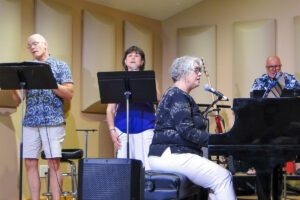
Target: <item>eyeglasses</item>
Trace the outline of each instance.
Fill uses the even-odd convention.
[[[194,72],[198,74],[200,72],[201,73],[202,72],[202,68],[200,67],[195,67],[194,70]]]
[[[274,65],[266,66],[267,69],[276,69],[274,68],[280,69],[282,65],[281,64],[279,65]]]
[[[33,47],[33,46],[37,46],[40,42],[33,42],[30,46],[28,43],[27,48],[29,49]]]

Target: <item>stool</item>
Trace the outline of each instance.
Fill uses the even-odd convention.
[[[198,197],[202,199],[207,199],[208,195],[207,190],[203,191],[200,187],[192,183],[188,178],[181,174],[177,173],[171,173],[155,171],[145,171],[145,200],[174,200],[189,199],[194,199]]]
[[[300,180],[300,175],[291,175],[283,174],[283,182],[284,186],[283,191],[283,199],[285,200],[287,199],[287,195],[288,189],[292,189],[290,188],[288,188],[288,184],[287,181],[290,180]]]
[[[72,200],[75,200],[77,195],[77,180],[76,175],[77,177],[76,168],[76,164],[70,159],[81,159],[83,156],[83,150],[81,149],[62,149],[62,156],[60,160],[62,162],[66,162],[70,164],[70,172],[68,173],[62,173],[62,176],[71,176],[72,191],[71,192],[67,192],[67,191],[62,192],[62,196],[67,197],[65,196],[72,195]],[[52,195],[50,191],[50,170],[48,167],[47,179],[48,177],[47,186],[47,192],[42,194],[42,195],[47,197],[47,200],[49,200],[49,196],[53,196]],[[44,151],[41,152],[41,158],[46,160]]]

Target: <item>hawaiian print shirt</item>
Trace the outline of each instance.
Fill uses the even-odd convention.
[[[268,74],[263,74],[262,76],[256,79],[255,80],[252,87],[251,91],[256,90],[264,90],[270,86],[273,82],[269,77]],[[284,89],[292,89],[297,86],[299,86],[299,84],[295,77],[292,75],[287,73],[283,73],[285,85]]]
[[[66,123],[65,122],[63,111],[63,99],[56,95],[53,91],[49,89],[41,90],[34,89],[32,90],[26,90],[26,111],[23,125],[28,127],[47,126],[54,126]],[[69,67],[66,63],[52,57],[49,57],[46,62],[51,66],[52,72],[57,83],[62,84],[66,82],[70,82],[73,83],[71,72]]]

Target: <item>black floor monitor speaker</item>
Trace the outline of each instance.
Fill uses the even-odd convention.
[[[88,159],[79,159],[78,180],[78,200],[144,200],[144,169],[141,161],[132,159]]]

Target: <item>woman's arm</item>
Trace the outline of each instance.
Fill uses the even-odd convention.
[[[11,94],[12,96],[13,101],[17,104],[20,104],[21,102],[21,90],[12,90]],[[24,90],[23,92],[23,96],[25,99],[26,94],[26,90]]]
[[[116,112],[117,104],[108,104],[106,111],[106,117],[109,130],[112,141],[115,147],[115,148],[120,149],[121,146],[119,138],[117,133],[115,129],[114,120]]]
[[[158,103],[161,99],[161,93],[159,89],[159,85],[157,80],[155,80],[156,84],[156,91],[157,97],[157,101]]]
[[[208,143],[209,133],[206,132],[197,128],[196,127],[193,119],[192,112],[191,104],[188,101],[188,100],[183,97],[181,97],[173,104],[172,111],[173,120],[175,120],[176,131],[180,134],[181,137],[191,142],[202,146],[206,146]]]

